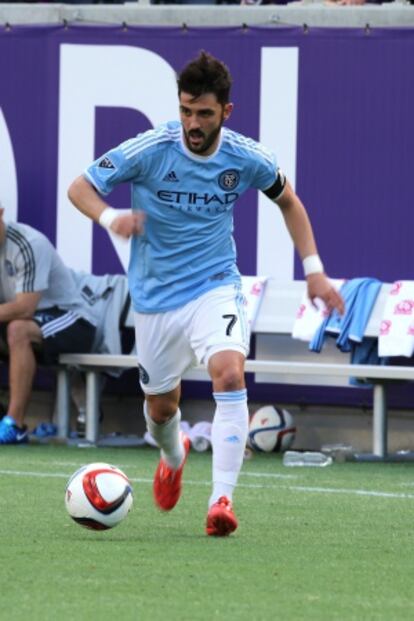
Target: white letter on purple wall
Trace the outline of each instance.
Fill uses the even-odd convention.
[[[67,197],[67,190],[70,184],[94,160],[95,110],[96,106],[125,107],[141,111],[154,126],[169,119],[177,118],[176,76],[174,70],[162,57],[151,51],[131,46],[62,44],[60,51],[60,85],[57,220],[57,250],[67,264],[75,269],[90,271],[92,266],[92,222],[73,207]],[[128,262],[129,245],[112,239],[125,270]]]

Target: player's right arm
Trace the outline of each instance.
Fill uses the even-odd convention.
[[[82,213],[109,230],[126,239],[132,236],[143,232],[144,214],[136,210],[127,214],[118,212],[107,204],[104,198],[119,184],[127,182],[139,183],[144,181],[148,174],[148,170],[151,166],[151,158],[158,147],[169,141],[178,131],[175,125],[164,124],[156,128],[139,134],[134,138],[130,139],[111,149],[93,162],[84,172],[83,176],[78,177],[70,186],[68,192],[69,199]]]
[[[117,214],[116,210],[109,206],[98,193],[92,184],[82,175],[74,180],[70,186],[68,192],[68,197],[77,209],[82,213],[97,223],[103,226],[114,233],[126,239],[136,234],[141,234],[143,227],[143,212],[132,212],[125,214]]]

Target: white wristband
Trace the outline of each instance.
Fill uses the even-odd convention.
[[[308,255],[303,261],[303,268],[305,276],[317,273],[323,273],[324,271],[323,265],[318,255]]]
[[[109,207],[108,207],[104,209],[99,217],[99,223],[102,227],[108,229],[109,231],[112,224],[116,217],[118,217],[119,213],[116,209]]]

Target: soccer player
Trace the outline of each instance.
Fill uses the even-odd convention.
[[[274,155],[256,141],[223,127],[233,108],[230,98],[231,77],[227,67],[208,53],[203,52],[185,67],[178,78],[180,122],[168,122],[123,143],[98,158],[69,188],[69,198],[81,212],[123,238],[132,238],[129,283],[134,308],[140,382],[145,395],[144,414],[148,429],[161,448],[161,457],[154,479],[154,499],[161,510],[170,511],[180,498],[182,473],[190,442],[180,434],[180,384],[183,373],[196,362],[205,364],[211,377],[216,408],[212,428],[213,468],[213,487],[209,502],[206,525],[207,535],[227,536],[238,526],[231,500],[242,464],[248,429],[248,412],[244,365],[249,346],[249,336],[240,288],[240,275],[236,265],[236,252],[233,237],[233,211],[237,198],[249,187],[260,189],[282,210],[287,226],[303,262],[310,298],[320,297],[329,308],[343,312],[343,300],[325,275],[305,208],[279,168]],[[132,183],[132,212],[121,215],[102,198],[123,182]]]

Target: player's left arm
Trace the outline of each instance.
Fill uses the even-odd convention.
[[[319,259],[317,247],[311,223],[304,205],[296,194],[288,181],[279,172],[280,182],[280,192],[276,196],[270,197],[280,208],[290,235],[304,265],[309,297],[312,301],[316,298],[322,299],[330,311],[335,309],[342,315],[344,311],[344,303],[342,297],[332,284],[326,275],[322,264]]]
[[[0,322],[9,322],[18,319],[31,319],[33,316],[40,300],[41,296],[41,292],[22,292],[16,294],[14,300],[0,304]]]

